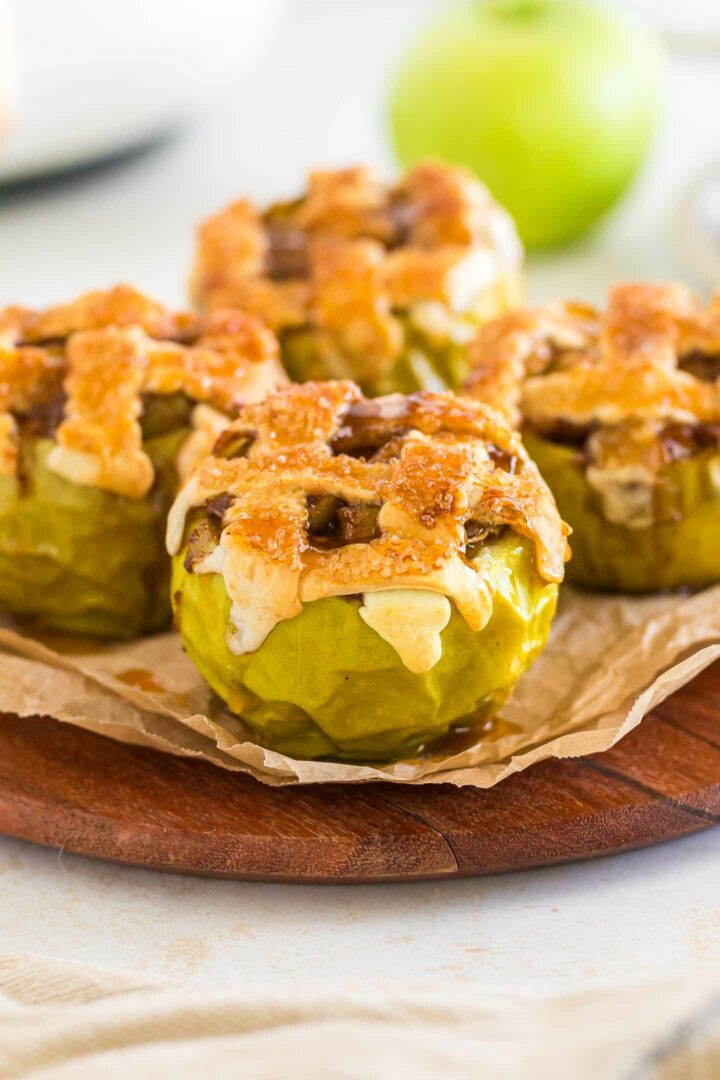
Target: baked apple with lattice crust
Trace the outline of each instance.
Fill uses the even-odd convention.
[[[299,384],[243,409],[180,491],[168,519],[168,547],[173,557],[174,617],[187,651],[204,677],[264,746],[299,757],[374,761],[395,759],[426,750],[454,730],[485,724],[547,640],[566,555],[566,532],[551,495],[517,437],[499,415],[477,402],[429,392],[366,399],[352,381]]]
[[[89,294],[69,304],[38,311],[13,306],[0,312],[0,610],[25,618],[39,628],[106,637],[126,637],[163,628],[169,621],[168,584],[169,566],[163,542],[166,514],[182,478],[212,446],[219,433],[245,401],[256,401],[286,382],[272,333],[258,321],[242,313],[217,311],[206,317],[173,312],[127,286]]]
[[[568,567],[568,580],[606,590],[641,592],[709,585],[720,578],[720,294],[706,308],[682,285],[620,284],[611,291],[606,312],[576,303],[556,304],[542,310],[512,313],[484,327],[471,348],[472,369],[466,392],[503,410],[512,422],[522,424],[523,441],[555,495],[561,513],[573,528],[573,558]]]
[[[384,185],[365,167],[313,173],[301,197],[262,209],[243,199],[211,218],[200,228],[191,289],[198,306],[236,305],[262,317],[280,337],[283,361],[293,381],[330,378],[351,378],[370,394],[459,387],[467,372],[467,344],[480,324],[522,301],[522,249],[511,219],[469,171],[429,162],[409,170],[394,187]]]

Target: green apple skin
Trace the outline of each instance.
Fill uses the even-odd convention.
[[[482,631],[473,631],[454,607],[450,621],[442,633],[443,653],[436,665],[423,675],[407,670],[395,650],[360,619],[358,599],[335,597],[307,602],[298,616],[278,623],[256,653],[234,655],[224,639],[231,606],[222,575],[189,573],[184,566],[185,550],[173,558],[172,582],[174,615],[186,652],[211,687],[246,724],[263,746],[302,759],[331,758],[352,761],[389,761],[414,755],[448,735],[459,721],[477,729],[495,713],[517,681],[545,645],[556,606],[558,585],[543,581],[536,571],[531,543],[512,533],[485,547],[482,557],[493,588],[493,612]]]
[[[171,612],[167,592],[171,564],[164,547],[165,519],[179,482],[174,460],[189,431],[187,427],[163,432],[145,440],[142,446],[155,467],[156,482],[145,498],[129,498],[97,488],[75,484],[47,469],[47,457],[54,443],[48,438],[22,437],[20,443],[20,481],[0,476],[0,612],[19,616],[30,629],[97,638],[122,639],[163,630],[170,624]]]
[[[613,204],[630,183],[646,156],[659,115],[662,52],[653,33],[640,19],[601,3],[582,0],[473,0],[444,11],[415,42],[398,70],[391,96],[390,121],[397,154],[405,167],[430,156],[471,167],[514,217],[525,245],[535,249],[564,243],[585,231]]]
[[[582,455],[574,448],[558,444],[525,430],[522,440],[555,497],[560,514],[573,530],[570,539],[572,557],[567,566],[566,579],[571,583],[606,592],[646,593],[703,588],[720,581],[720,496],[716,478],[720,472],[720,457],[715,450],[705,451],[688,460],[672,463],[663,470],[656,508],[658,518],[652,527],[634,528],[609,522],[604,518],[600,499],[587,480]]]

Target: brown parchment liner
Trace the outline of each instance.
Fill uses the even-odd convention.
[[[579,756],[606,750],[640,722],[650,710],[720,656],[720,589],[719,585],[690,597],[616,598],[585,594],[564,587],[549,645],[503,708],[495,734],[462,751],[378,766],[299,761],[254,744],[240,720],[228,712],[203,681],[183,651],[177,634],[166,634],[128,644],[72,653],[6,628],[0,628],[0,711],[29,717],[44,715],[120,740],[212,762],[220,767],[245,772],[267,784],[384,781],[415,784],[444,782],[487,788],[545,758]]]

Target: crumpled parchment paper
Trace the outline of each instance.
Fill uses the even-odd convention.
[[[384,781],[404,783],[447,783],[488,787],[544,758],[581,756],[608,749],[659,703],[720,656],[720,585],[690,597],[666,596],[648,598],[606,597],[564,589],[548,648],[518,685],[491,734],[462,749],[382,766],[299,761],[259,746],[238,719],[212,693],[183,652],[178,635],[170,633],[131,643],[69,652],[67,642],[40,640],[0,627],[0,711],[27,717],[46,715],[113,738],[211,762],[224,768],[246,772],[266,784]]]

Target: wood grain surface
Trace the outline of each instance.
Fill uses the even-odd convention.
[[[720,665],[715,665],[667,701],[610,752],[586,758],[542,763],[487,791],[441,785],[414,787],[388,784],[330,785],[276,789],[215,767],[117,743],[49,719],[0,715],[0,832],[66,850],[166,870],[249,879],[340,882],[419,879],[477,875],[588,858],[677,837],[720,822]]]

